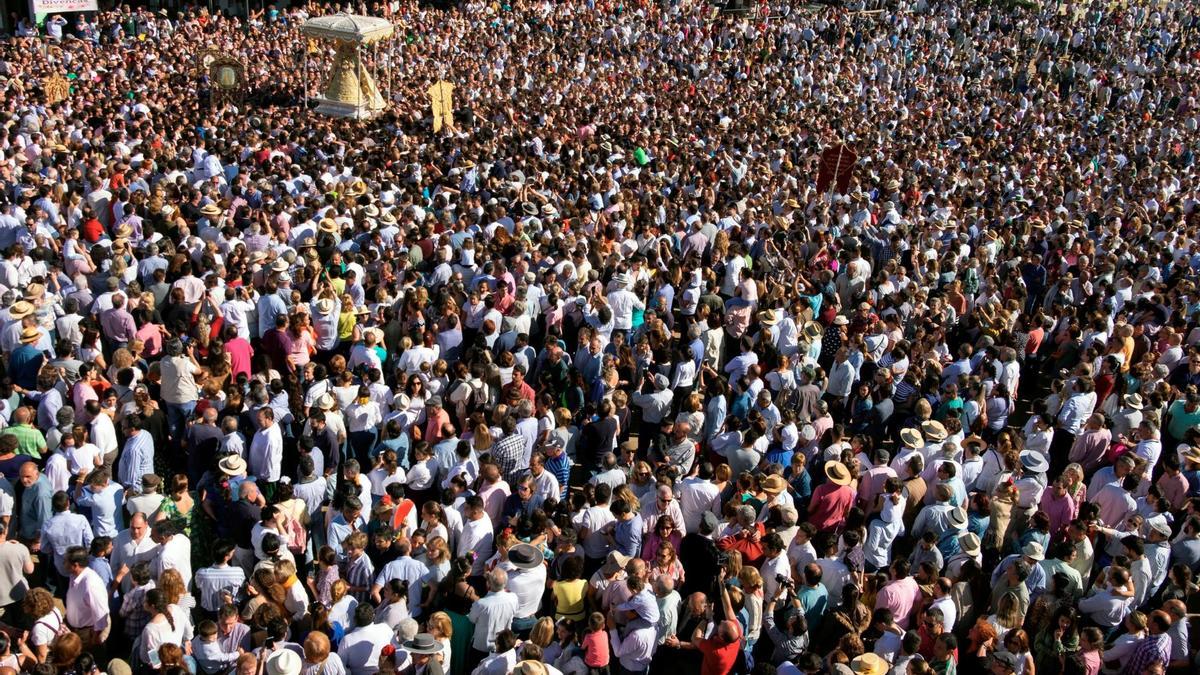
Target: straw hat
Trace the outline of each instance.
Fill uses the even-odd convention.
[[[333,298],[325,297],[318,300],[316,304],[317,312],[322,315],[328,315],[332,314],[335,308],[334,302]]]
[[[941,423],[933,420],[927,420],[921,424],[921,430],[926,437],[934,441],[942,441],[948,436],[948,432]]]
[[[981,542],[979,536],[971,532],[967,532],[959,535],[958,540],[960,548],[966,554],[972,556],[978,556],[981,550]]]
[[[332,409],[334,404],[334,398],[331,394],[327,393],[320,396],[316,401],[317,408],[323,411],[327,411]]]
[[[610,551],[605,562],[601,568],[601,573],[606,576],[612,575],[618,571],[623,570],[631,558],[630,557],[616,551]]]
[[[967,512],[961,507],[954,507],[948,514],[948,521],[950,525],[956,528],[963,528],[967,526]]]
[[[781,476],[773,474],[765,478],[761,485],[763,491],[768,494],[773,496],[781,493],[786,489],[787,485]]]
[[[1128,394],[1123,397],[1123,401],[1126,406],[1135,410],[1142,410],[1144,406],[1143,401],[1139,393],[1134,393]]]
[[[1036,561],[1040,561],[1044,560],[1044,550],[1042,544],[1036,541],[1030,541],[1022,548],[1022,555]]]
[[[848,318],[843,315],[837,315],[833,321],[833,326],[845,326],[849,324]]]
[[[340,229],[336,221],[327,217],[321,219],[318,224],[318,230],[325,233],[334,234],[338,233]]]
[[[222,216],[222,210],[214,204],[210,203],[203,206],[200,210],[200,214],[208,218],[216,218]]]
[[[38,341],[41,337],[41,333],[36,327],[27,327],[22,330],[20,337],[21,342],[25,344],[30,344]]]
[[[977,435],[973,434],[960,441],[960,446],[964,449],[973,446],[981,448],[987,448],[987,442]]]
[[[1194,447],[1190,447],[1183,453],[1182,457],[1185,461],[1200,464],[1200,448]]]
[[[122,223],[115,228],[113,233],[114,239],[126,239],[133,235],[133,228],[127,223]]]
[[[780,319],[778,310],[765,310],[758,313],[758,321],[766,326],[773,326],[779,323]]]
[[[819,324],[813,321],[805,323],[802,330],[805,336],[811,340],[814,340],[822,336],[822,330]]]
[[[345,195],[351,197],[356,197],[364,195],[369,191],[366,184],[362,179],[358,179],[352,182],[345,192]]]
[[[222,473],[231,476],[236,476],[245,473],[247,466],[245,460],[241,457],[235,454],[220,460],[219,467]]]
[[[907,447],[912,448],[919,448],[924,446],[924,439],[919,430],[912,428],[906,428],[901,430],[900,435],[901,442]]]
[[[26,288],[24,298],[30,300],[35,300],[40,299],[45,296],[46,288],[44,284],[36,283],[31,283]]]
[[[853,659],[850,666],[851,670],[857,675],[884,675],[888,669],[888,663],[880,656],[872,652],[867,652]]]
[[[851,477],[848,468],[841,461],[832,461],[825,464],[825,472],[828,479],[833,483],[837,485],[848,485],[851,481]]]

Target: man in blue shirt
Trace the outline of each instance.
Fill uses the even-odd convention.
[[[639,557],[642,545],[643,522],[641,516],[632,510],[631,506],[623,499],[616,499],[610,508],[616,520],[613,524],[612,543],[618,552],[631,557]]]
[[[41,338],[41,332],[35,327],[27,326],[20,333],[21,346],[14,350],[10,357],[9,364],[9,375],[16,384],[26,390],[36,390],[37,376],[45,360],[45,356],[36,344]]]

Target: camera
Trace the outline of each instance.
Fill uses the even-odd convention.
[[[794,580],[789,576],[781,573],[776,575],[775,579],[778,584],[791,588],[794,584]]]

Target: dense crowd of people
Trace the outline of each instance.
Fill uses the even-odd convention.
[[[122,6],[86,15],[20,21],[0,52],[0,673],[181,675],[639,675],[695,669],[703,675],[1155,674],[1195,672],[1191,623],[1200,613],[1200,216],[1196,158],[1200,137],[1200,19],[1193,3],[885,2],[730,14],[703,0],[562,3],[515,0],[499,3],[271,6],[238,18],[195,7],[158,11]],[[312,112],[335,47],[300,35],[305,19],[339,10],[389,18],[398,35],[363,54],[390,106],[373,120],[336,120]],[[443,78],[454,83],[454,125],[434,133],[426,89]],[[847,181],[818,189],[822,152],[843,143],[856,157]],[[216,52],[244,65],[239,91],[221,91],[201,63]],[[60,101],[52,78],[70,83]]]

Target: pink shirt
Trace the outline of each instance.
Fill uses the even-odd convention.
[[[159,354],[162,348],[162,336],[160,328],[157,324],[147,323],[136,331],[135,338],[142,341],[144,345],[143,355],[147,357],[153,357]]]
[[[505,501],[511,492],[507,482],[501,480],[493,485],[489,485],[485,482],[480,488],[479,493],[479,497],[484,501],[484,509],[493,522],[499,522],[501,517]]]
[[[235,379],[239,373],[245,373],[248,378],[251,374],[251,364],[253,353],[253,349],[249,342],[242,338],[235,338],[225,343],[225,349],[230,358],[231,368],[231,377]]]
[[[1167,474],[1163,474],[1156,483],[1160,489],[1163,496],[1174,510],[1183,508],[1186,499],[1190,484],[1187,478],[1181,474],[1173,476]]]
[[[856,494],[854,490],[848,486],[841,486],[831,483],[827,483],[817,487],[812,496],[809,509],[809,521],[820,531],[830,530],[840,526],[844,523],[847,513],[854,504]]]
[[[582,645],[585,651],[585,665],[598,668],[607,666],[609,662],[609,641],[607,632],[602,630],[586,633],[582,641]]]
[[[1057,539],[1067,524],[1077,516],[1078,510],[1076,502],[1067,494],[1060,498],[1056,498],[1053,493],[1053,487],[1044,491],[1040,503],[1040,510],[1046,513],[1050,520],[1049,532],[1052,539]]]
[[[306,329],[298,335],[294,334],[289,331],[288,336],[291,339],[289,345],[290,346],[289,353],[295,366],[299,368],[305,366],[311,360],[310,347],[315,348],[315,341],[313,337],[311,329]]]
[[[887,584],[878,592],[875,609],[885,607],[891,610],[897,624],[902,628],[908,628],[911,613],[920,598],[920,588],[913,577],[906,577],[903,579],[892,581]]]

